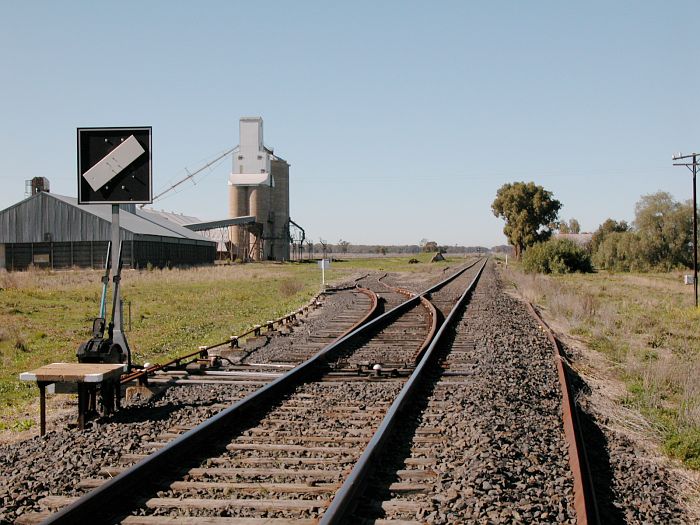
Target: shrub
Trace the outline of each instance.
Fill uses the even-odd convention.
[[[290,297],[295,295],[303,291],[304,287],[304,283],[294,280],[288,279],[280,282],[279,289],[280,294],[284,297]]]
[[[571,240],[565,239],[554,239],[546,242],[537,243],[526,250],[523,257],[523,269],[529,273],[556,273],[560,274],[578,272],[592,272],[592,267],[590,257],[586,251]]]
[[[606,220],[594,234],[591,243],[591,250],[595,266],[613,271],[646,271],[655,270],[668,272],[674,268],[686,268],[692,265],[692,249],[691,244],[693,223],[692,203],[677,203],[667,192],[659,192],[649,195],[644,195],[636,205],[634,226],[632,230],[624,221],[617,222],[611,219]]]

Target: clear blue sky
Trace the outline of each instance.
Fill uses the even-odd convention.
[[[291,164],[291,215],[316,242],[320,236],[334,244],[341,238],[354,243],[416,243],[425,236],[442,244],[491,245],[505,243],[501,223],[489,210],[497,189],[505,182],[532,180],[548,189],[564,204],[561,218],[578,218],[584,230],[593,230],[607,217],[631,220],[639,195],[665,190],[683,201],[691,196],[691,174],[670,164],[673,152],[699,150],[699,2],[312,2],[187,2],[181,1],[47,2],[1,0],[0,11],[0,210],[23,199],[25,178],[47,176],[53,192],[76,196],[76,127],[150,125],[154,134],[154,183],[157,191],[238,142],[238,118],[259,115],[264,118],[265,142]],[[226,217],[229,159],[195,184],[153,206],[210,219]]]

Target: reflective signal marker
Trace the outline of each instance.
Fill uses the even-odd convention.
[[[130,137],[125,140],[87,171],[82,175],[94,191],[97,191],[125,169],[146,151],[132,134]]]

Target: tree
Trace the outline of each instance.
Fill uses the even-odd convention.
[[[321,244],[322,256],[323,259],[326,259],[328,255],[328,242],[321,238],[319,238],[319,243]]]
[[[692,262],[692,250],[687,249],[692,241],[692,204],[684,204],[677,202],[668,192],[658,192],[653,194],[642,196],[640,201],[635,205],[635,218],[634,225],[640,239],[640,248],[646,255],[647,261],[651,267],[660,267],[669,270],[676,265],[690,266]]]
[[[563,221],[555,222],[549,229],[556,229],[562,234],[580,234],[580,224],[577,219],[573,218],[568,221],[569,222]]]
[[[434,241],[428,241],[423,244],[423,252],[434,252],[438,251],[438,246],[436,242]]]
[[[495,199],[492,204],[492,210],[495,216],[503,218],[506,222],[503,231],[510,243],[514,248],[516,257],[520,258],[524,250],[537,242],[546,241],[551,235],[550,225],[556,221],[561,205],[559,201],[553,198],[552,193],[537,185],[532,182],[505,183],[498,191]]]
[[[341,253],[345,254],[348,252],[348,248],[350,244],[348,241],[345,241],[341,239],[338,241],[338,245],[340,248]]]
[[[610,231],[602,240],[598,245],[593,257],[593,261],[598,267],[610,270],[619,271],[640,271],[648,269],[648,265],[644,258],[640,248],[640,244],[639,237],[636,232],[628,231]]]
[[[680,266],[690,267],[692,263],[692,202],[680,203],[674,200],[671,195],[665,192],[658,192],[653,194],[642,196],[635,208],[634,228],[630,228],[625,221],[617,222],[611,219],[606,220],[593,235],[591,247],[595,264],[603,268],[621,271],[668,270]]]
[[[555,273],[592,272],[592,267],[590,257],[586,250],[571,240],[560,238],[538,243],[527,249],[523,257],[523,269],[529,273]]]
[[[572,217],[569,221],[568,226],[570,233],[574,234],[578,234],[582,231],[581,230],[580,224],[578,220]]]
[[[627,232],[630,228],[626,221],[623,220],[618,222],[610,218],[606,219],[592,235],[590,246],[591,252],[593,254],[597,253],[598,248],[609,234],[616,232]]]

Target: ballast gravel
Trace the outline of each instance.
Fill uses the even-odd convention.
[[[424,448],[414,440],[423,433],[438,430],[443,440],[430,451],[436,461],[429,467],[437,474],[426,493],[414,495],[392,495],[392,499],[414,501],[422,505],[416,513],[383,511],[369,516],[421,520],[431,523],[575,523],[572,492],[573,482],[568,463],[568,454],[561,421],[561,398],[550,344],[521,304],[501,292],[493,266],[488,264],[459,323],[442,367],[435,367],[432,386],[425,392],[417,425],[407,426],[397,434],[396,450],[407,449],[400,441],[409,440],[411,458],[425,457]],[[390,471],[377,476],[387,484],[393,479]],[[403,458],[395,458],[397,467],[402,468]]]
[[[50,495],[76,496],[85,492],[76,486],[83,478],[98,477],[100,468],[117,465],[122,454],[147,454],[154,450],[143,445],[157,440],[160,434],[177,425],[190,426],[195,425],[218,413],[222,407],[244,397],[256,389],[253,385],[183,385],[169,388],[163,393],[148,400],[125,403],[122,410],[111,417],[89,422],[85,430],[67,429],[68,419],[57,420],[53,425],[60,430],[50,431],[43,437],[38,436],[24,441],[0,446],[0,524],[12,523],[24,513],[41,511],[38,500]],[[250,354],[250,361],[266,363],[273,357],[290,360],[284,353],[292,339],[302,345],[310,334],[326,328],[338,313],[345,312],[359,299],[353,293],[344,291],[322,297],[322,306],[305,316],[299,328],[292,334],[269,338],[272,343]]]
[[[142,403],[136,403],[126,407],[111,418],[89,422],[83,431],[75,429],[48,432],[45,436],[32,438],[22,442],[0,447],[0,523],[12,523],[22,514],[41,511],[38,500],[49,495],[75,496],[84,492],[76,486],[84,478],[98,477],[100,468],[117,465],[122,454],[147,454],[153,450],[143,445],[158,440],[158,435],[177,425],[195,425],[219,412],[223,403],[230,403],[243,397],[252,391],[251,387],[230,385],[187,385],[166,390],[163,394]]]

